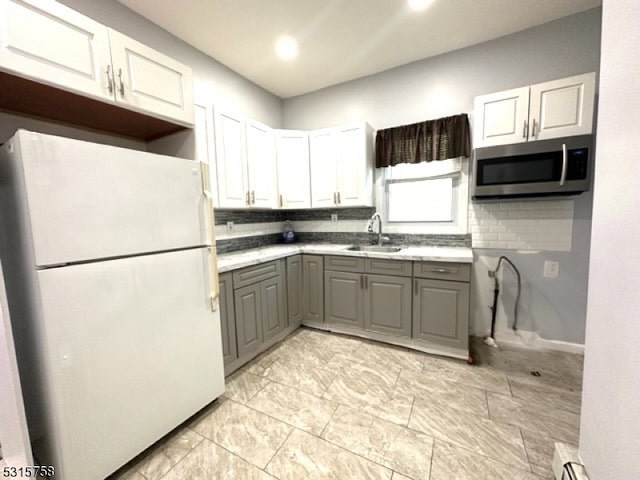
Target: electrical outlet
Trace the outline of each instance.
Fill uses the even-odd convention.
[[[234,227],[234,222],[229,221],[229,222],[226,223],[227,231],[228,233],[233,231]]]
[[[551,278],[557,278],[559,273],[559,262],[545,260],[544,265],[544,269],[543,273],[544,277]]]
[[[338,214],[331,214],[331,221],[333,222],[337,222],[338,220]]]

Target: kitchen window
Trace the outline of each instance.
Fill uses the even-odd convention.
[[[378,205],[386,214],[386,231],[410,233],[466,233],[467,225],[468,191],[468,161],[465,157],[440,161],[424,162],[413,164],[401,164],[383,169],[381,180],[382,194],[378,197],[384,205]]]

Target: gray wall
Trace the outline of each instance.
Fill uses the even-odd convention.
[[[314,129],[338,123],[364,119],[377,129],[465,112],[473,114],[473,96],[599,70],[601,9],[594,9],[515,34],[305,95],[284,100],[284,128]],[[494,268],[499,255],[507,255],[520,269],[524,282],[519,323],[520,329],[535,332],[543,338],[580,344],[584,343],[592,195],[588,193],[575,198],[572,248],[571,252],[519,252],[511,250],[476,250],[476,280],[472,294],[472,332],[480,336],[489,330],[492,287],[486,274],[487,268]],[[503,298],[498,315],[499,331],[507,333],[507,314],[511,325],[515,280],[506,272]],[[542,274],[545,259],[560,261],[560,276],[556,279],[545,279]]]
[[[638,325],[640,272],[640,251],[637,244],[640,234],[640,177],[637,173],[640,156],[636,145],[640,128],[638,109],[640,102],[640,60],[635,47],[640,41],[640,3],[636,0],[605,0],[603,19],[601,90],[600,96],[596,187],[594,197],[593,222],[586,343],[579,452],[591,480],[634,480],[640,478],[640,463],[638,433],[640,429],[640,329]]]
[[[284,100],[284,128],[312,129],[355,120],[366,120],[376,129],[464,112],[473,113],[473,96],[568,76],[598,70],[600,33],[600,8],[585,12],[482,44],[417,62],[305,95]]]

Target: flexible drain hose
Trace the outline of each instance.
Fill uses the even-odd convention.
[[[513,262],[505,256],[500,256],[495,270],[489,273],[490,277],[494,278],[495,285],[494,304],[494,308],[491,331],[493,336],[495,325],[495,310],[497,307],[497,296],[499,289],[498,284],[497,273],[503,261],[509,264],[516,275],[517,283],[517,290],[514,305],[514,320],[512,328],[515,332],[517,330],[518,314],[518,307],[521,290],[521,279],[519,271]]]

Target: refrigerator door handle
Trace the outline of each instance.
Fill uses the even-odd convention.
[[[210,296],[211,310],[215,312],[218,308],[219,294],[219,286],[217,270],[217,255],[215,241],[215,228],[213,216],[214,214],[213,201],[213,197],[209,189],[210,182],[209,167],[208,163],[200,162],[203,193],[206,199],[206,218],[205,220],[208,232],[208,247],[209,253],[208,257],[209,261],[210,289]]]

